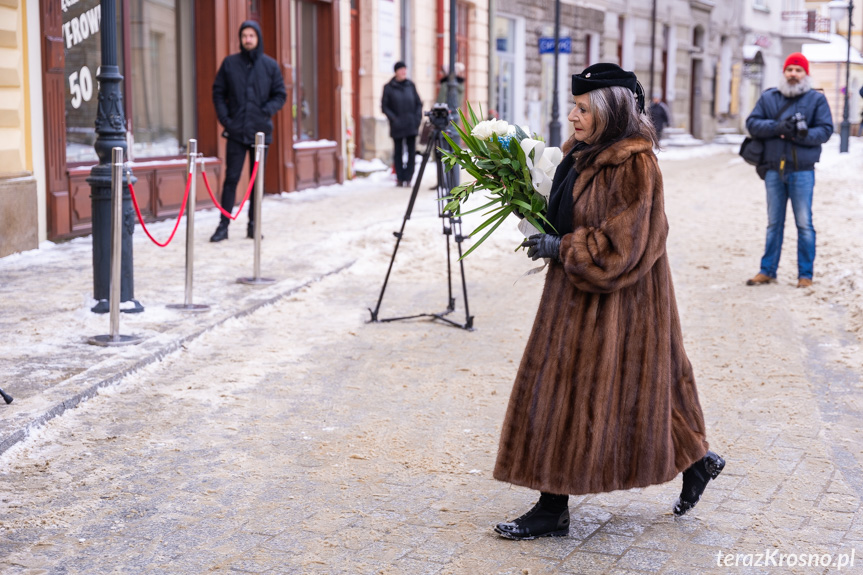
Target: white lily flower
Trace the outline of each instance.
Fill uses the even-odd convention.
[[[501,120],[490,120],[492,131],[500,137],[508,135],[510,126],[507,121]]]
[[[482,140],[488,140],[495,131],[492,125],[492,121],[481,121],[474,126],[471,132],[471,135]]]
[[[533,188],[548,200],[550,193],[553,178],[557,165],[562,161],[562,153],[560,149],[556,147],[551,147],[547,148],[543,142],[533,139],[527,138],[521,141],[521,146],[527,159],[528,168],[530,171]],[[533,152],[533,160],[529,156]]]

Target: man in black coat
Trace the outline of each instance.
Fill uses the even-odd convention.
[[[254,165],[254,142],[256,132],[264,132],[266,145],[271,143],[273,127],[272,117],[285,103],[287,94],[278,63],[272,58],[263,53],[263,38],[258,22],[249,20],[242,23],[239,30],[241,49],[240,53],[230,55],[223,60],[213,85],[212,96],[217,116],[224,129],[222,135],[227,139],[225,165],[225,176],[220,205],[229,213],[234,205],[236,189],[245,157],[248,153],[250,173]],[[215,242],[227,239],[230,219],[222,214],[220,222],[210,241]],[[249,202],[247,237],[254,238],[254,193]]]
[[[422,117],[422,104],[414,84],[407,77],[407,69],[404,62],[399,61],[394,66],[395,75],[384,87],[381,105],[382,110],[389,120],[390,132],[394,145],[394,163],[397,179],[397,186],[409,187],[415,167],[415,143]],[[405,148],[407,152],[407,164],[405,164],[403,156]]]

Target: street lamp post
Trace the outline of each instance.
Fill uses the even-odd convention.
[[[457,42],[457,0],[450,0],[450,46],[449,61],[446,96],[449,113],[449,121],[446,130],[447,135],[451,137],[456,144],[460,144],[460,137],[454,126],[460,119],[458,112],[461,104],[459,100],[456,70]],[[460,172],[457,167],[449,171],[449,181],[451,188],[460,184]],[[445,143],[445,149],[449,149],[449,145]]]
[[[112,148],[122,148],[124,157],[128,157],[127,150],[125,119],[121,88],[122,79],[117,62],[117,40],[115,0],[101,0],[101,55],[102,61],[98,77],[98,108],[95,126],[97,137],[94,147],[99,159],[99,164],[93,167],[87,180],[91,187],[94,298],[98,303],[90,310],[96,313],[106,313],[110,311],[109,300],[111,280],[112,157]],[[124,172],[122,211],[123,219],[121,246],[122,253],[120,302],[132,302],[121,311],[132,313],[144,311],[140,303],[134,299],[134,284],[132,240],[134,225],[134,216],[128,184],[136,180],[126,168]]]
[[[552,105],[552,118],[549,127],[549,145],[559,147],[561,140],[561,123],[559,119],[558,80],[559,47],[560,37],[560,0],[555,0],[554,34],[553,82]]]
[[[835,22],[840,22],[843,18],[847,9],[848,26],[847,35],[846,78],[844,93],[844,99],[843,120],[840,126],[840,153],[848,153],[849,149],[850,124],[849,117],[850,61],[852,17],[854,5],[853,0],[849,0],[847,3],[841,0],[834,0],[828,4],[830,11],[830,18]]]

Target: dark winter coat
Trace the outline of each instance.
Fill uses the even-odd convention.
[[[751,136],[764,141],[764,160],[770,170],[779,170],[782,158],[786,160],[784,171],[808,171],[814,169],[814,164],[820,160],[821,145],[829,139],[834,130],[830,108],[824,95],[814,90],[810,90],[797,98],[782,114],[778,122],[775,117],[788,100],[775,88],[770,88],[763,93],[746,121],[746,127]],[[808,125],[808,133],[805,138],[796,136],[790,140],[779,138],[778,125],[799,112],[803,115]]]
[[[439,82],[439,90],[437,96],[436,102],[441,103],[448,103],[449,77],[444,77]],[[456,75],[456,93],[457,107],[461,107],[464,101],[465,89],[465,78]]]
[[[556,494],[585,494],[640,487],[667,482],[706,454],[705,426],[690,362],[685,352],[666,248],[668,226],[664,209],[662,177],[650,142],[638,137],[614,143],[579,173],[573,188],[573,232],[562,236],[559,261],[550,263],[539,307],[515,381],[501,433],[494,478],[514,484]],[[572,138],[563,149],[572,148]]]
[[[278,63],[272,58],[263,53],[263,38],[258,23],[250,20],[243,23],[240,28],[240,35],[243,29],[250,27],[258,33],[258,44],[254,50],[248,51],[241,47],[241,52],[229,56],[224,59],[218,71],[213,85],[212,96],[218,119],[224,128],[223,136],[246,145],[254,144],[255,132],[264,132],[266,144],[272,141],[273,122],[272,117],[285,103],[287,94]]]
[[[384,87],[381,103],[382,110],[389,120],[390,128],[390,137],[395,138],[403,138],[417,135],[422,118],[422,102],[412,81],[408,79],[398,83],[394,76]]]
[[[661,102],[655,102],[650,104],[649,111],[650,116],[658,136],[661,136],[665,128],[670,122],[670,120],[666,105]]]

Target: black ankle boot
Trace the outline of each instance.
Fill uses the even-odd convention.
[[[673,508],[674,515],[681,516],[696,505],[710,480],[716,478],[721,472],[725,465],[725,459],[709,450],[706,455],[683,472],[683,486],[680,496]]]
[[[218,226],[216,230],[211,237],[209,242],[219,242],[228,239],[228,223],[221,222]]]
[[[567,536],[569,531],[570,517],[568,507],[564,506],[562,510],[550,508],[543,497],[528,512],[511,522],[498,523],[494,530],[504,538],[519,540],[529,540],[541,537],[560,537]]]

